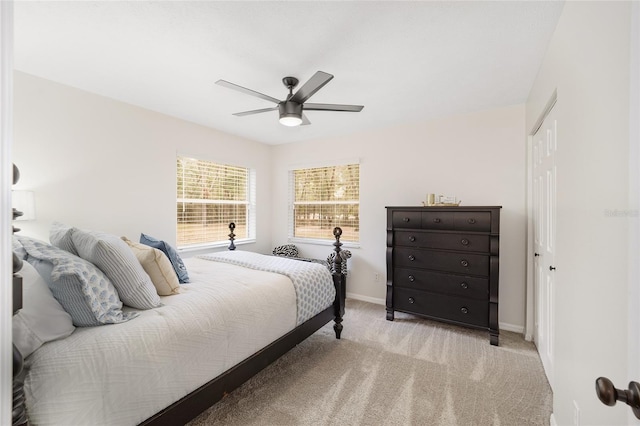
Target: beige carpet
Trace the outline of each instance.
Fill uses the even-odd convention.
[[[515,333],[501,331],[499,347],[490,346],[487,332],[451,326],[398,313],[394,322],[385,321],[385,307],[348,299],[342,339],[336,340],[330,323],[189,424],[193,426],[216,425],[498,425],[506,426],[548,425],[551,412],[552,395],[534,346]]]

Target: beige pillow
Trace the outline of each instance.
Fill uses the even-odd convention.
[[[166,296],[180,293],[180,284],[174,269],[169,259],[161,250],[142,244],[131,241],[125,237],[121,237],[129,246],[142,266],[145,271],[149,276],[157,291],[158,295],[162,296]]]

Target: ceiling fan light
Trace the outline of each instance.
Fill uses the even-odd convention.
[[[286,126],[291,127],[297,126],[301,125],[302,121],[302,105],[291,101],[281,102],[279,105],[279,119],[280,123]]]
[[[302,121],[301,117],[292,114],[288,114],[290,115],[281,116],[279,120],[279,121],[282,125],[290,127],[299,126],[302,122]]]

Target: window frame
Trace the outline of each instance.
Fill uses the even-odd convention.
[[[181,158],[214,164],[218,166],[222,166],[245,169],[247,172],[246,200],[234,202],[235,201],[217,200],[223,202],[217,203],[208,203],[213,205],[237,204],[246,206],[247,228],[247,237],[239,238],[234,239],[234,245],[240,245],[254,243],[256,242],[256,211],[257,213],[256,201],[257,173],[255,168],[249,166],[237,164],[230,164],[229,162],[217,160],[181,153],[177,153],[175,163],[175,199],[176,217],[175,221],[176,227],[176,247],[179,252],[199,251],[204,249],[228,247],[230,243],[228,239],[183,245],[178,244],[178,234],[179,219],[177,211],[180,203],[187,199],[180,198],[177,193],[178,187],[178,162]],[[206,204],[206,200],[202,199],[191,199],[204,204]]]
[[[327,204],[331,205],[344,204],[358,204],[358,229],[360,226],[360,193],[361,177],[360,163],[359,159],[347,159],[349,160],[336,161],[314,164],[309,164],[290,166],[288,172],[288,218],[287,222],[288,242],[330,246],[336,241],[333,236],[325,238],[315,238],[295,236],[295,219],[294,215],[296,202],[295,199],[295,171],[312,169],[327,168],[333,168],[343,166],[354,165],[358,166],[358,198],[357,202],[341,202],[319,201],[315,204]],[[352,248],[360,248],[360,233],[358,230],[358,241],[345,241],[341,240],[343,247]]]

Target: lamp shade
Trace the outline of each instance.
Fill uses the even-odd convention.
[[[14,190],[12,193],[12,207],[24,214],[15,220],[21,221],[34,220],[36,219],[35,212],[35,197],[33,191],[29,191]]]

